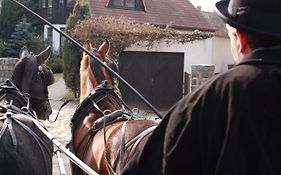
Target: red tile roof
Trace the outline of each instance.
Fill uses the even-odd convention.
[[[168,25],[174,28],[188,30],[193,30],[197,29],[205,31],[214,31],[214,29],[203,16],[200,11],[193,6],[188,0],[142,0],[144,4],[145,11],[141,11],[124,9],[111,8],[107,7],[108,1],[110,0],[88,0],[90,7],[92,17],[109,16],[118,16],[116,17],[124,16],[131,19],[141,22],[164,26]]]

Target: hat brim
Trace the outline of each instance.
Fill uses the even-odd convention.
[[[250,26],[242,24],[236,21],[233,16],[230,15],[228,11],[228,7],[229,1],[220,1],[215,4],[216,9],[215,10],[215,11],[224,22],[235,28],[239,29],[243,31],[250,32],[258,34],[272,38],[277,39],[281,39],[281,33],[268,32],[266,31],[260,30],[256,28],[253,28],[253,26]]]

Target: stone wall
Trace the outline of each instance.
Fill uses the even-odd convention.
[[[18,60],[18,58],[0,58],[0,83],[4,82],[7,79],[11,78],[12,73],[14,69],[14,67],[16,63]]]
[[[213,76],[214,76],[215,66],[211,64],[199,64],[197,65],[192,65],[191,68],[191,92],[193,91],[199,86],[207,80]]]

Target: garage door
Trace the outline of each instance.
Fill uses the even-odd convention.
[[[148,52],[133,52],[122,52],[120,56],[119,64],[120,72],[121,76],[133,86],[137,90],[155,107],[159,110],[166,110],[182,98],[183,94],[183,77],[184,53]],[[120,88],[124,101],[132,107],[137,107],[143,109],[147,109],[146,105],[122,83],[120,83]]]

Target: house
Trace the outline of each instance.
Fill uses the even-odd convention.
[[[190,43],[182,44],[172,40],[169,46],[164,42],[156,45],[148,49],[139,45],[139,43],[128,48],[120,55],[119,62],[121,76],[126,80],[157,108],[161,110],[166,110],[185,95],[190,92],[191,72],[192,65],[197,64],[212,64],[212,39],[196,41]],[[200,10],[196,9],[188,0],[103,0],[88,0],[92,17],[108,16],[123,17],[123,16],[140,22],[153,24],[164,28],[168,26],[180,31],[191,31],[198,30],[208,32],[215,32],[215,29],[202,14]],[[120,87],[124,100],[132,106],[144,107],[136,96],[130,92],[130,90],[121,83]]]
[[[217,74],[225,71],[232,67],[234,63],[234,61],[231,54],[229,42],[230,42],[228,35],[227,28],[226,30],[225,23],[213,12],[206,12],[202,11],[203,15],[216,30],[214,34],[214,37],[211,38],[212,42],[212,62],[215,66],[215,73]]]
[[[38,8],[34,11],[39,15],[47,20],[54,25],[54,26],[62,31],[64,31],[66,26],[66,21],[69,15],[72,11],[73,7],[75,3],[75,0],[38,0]],[[52,46],[55,52],[59,52],[62,45],[63,45],[64,37],[47,25],[43,23],[44,22],[38,20],[37,27],[40,31],[43,31],[44,37]]]
[[[165,42],[156,45],[148,49],[139,45],[139,43],[128,48],[120,55],[119,62],[121,76],[126,80],[157,108],[161,110],[166,110],[185,95],[189,93],[191,89],[191,83],[192,65],[215,65],[214,73],[219,73],[226,70],[227,65],[232,64],[227,58],[224,63],[219,60],[222,56],[232,58],[227,55],[224,56],[225,50],[229,50],[228,46],[225,42],[221,42],[220,39],[224,40],[226,38],[214,35],[216,37],[184,44],[172,40],[168,46]],[[141,22],[153,24],[164,28],[168,26],[180,31],[191,31],[198,30],[208,32],[215,32],[216,30],[212,20],[205,18],[200,10],[196,8],[187,0],[93,0],[83,0],[89,4],[91,16],[96,17],[105,16],[124,17]],[[66,15],[66,11],[73,6],[73,1],[69,0],[61,0],[57,1],[53,0],[40,0],[41,4],[39,10],[41,15],[46,17],[54,24],[61,29],[64,29],[64,21],[57,21],[61,16],[51,16],[59,13]],[[121,82],[120,87],[124,99],[129,105],[141,107],[142,102],[125,86]],[[62,42],[62,38],[47,26],[44,27],[45,38],[53,38],[53,44],[54,48],[58,48]],[[53,11],[52,9],[58,9]]]
[[[192,65],[204,64],[205,65],[214,65],[213,55],[214,43],[212,38],[209,39],[183,44],[175,42],[168,46],[163,42],[148,49],[137,45],[132,46],[122,53],[119,59],[120,71],[121,75],[147,98],[156,108],[164,110],[168,108],[190,91],[191,76],[192,70]],[[168,26],[178,30],[190,31],[199,30],[209,32],[215,32],[215,27],[202,15],[201,11],[197,9],[187,0],[110,0],[88,0],[92,17],[107,16],[112,16],[119,17],[124,16],[140,22],[149,23],[162,27]],[[130,94],[128,89],[121,84],[121,91],[126,101],[134,105],[139,105],[140,101],[132,94]],[[220,66],[216,68],[216,72],[221,72],[223,66],[219,64]]]

